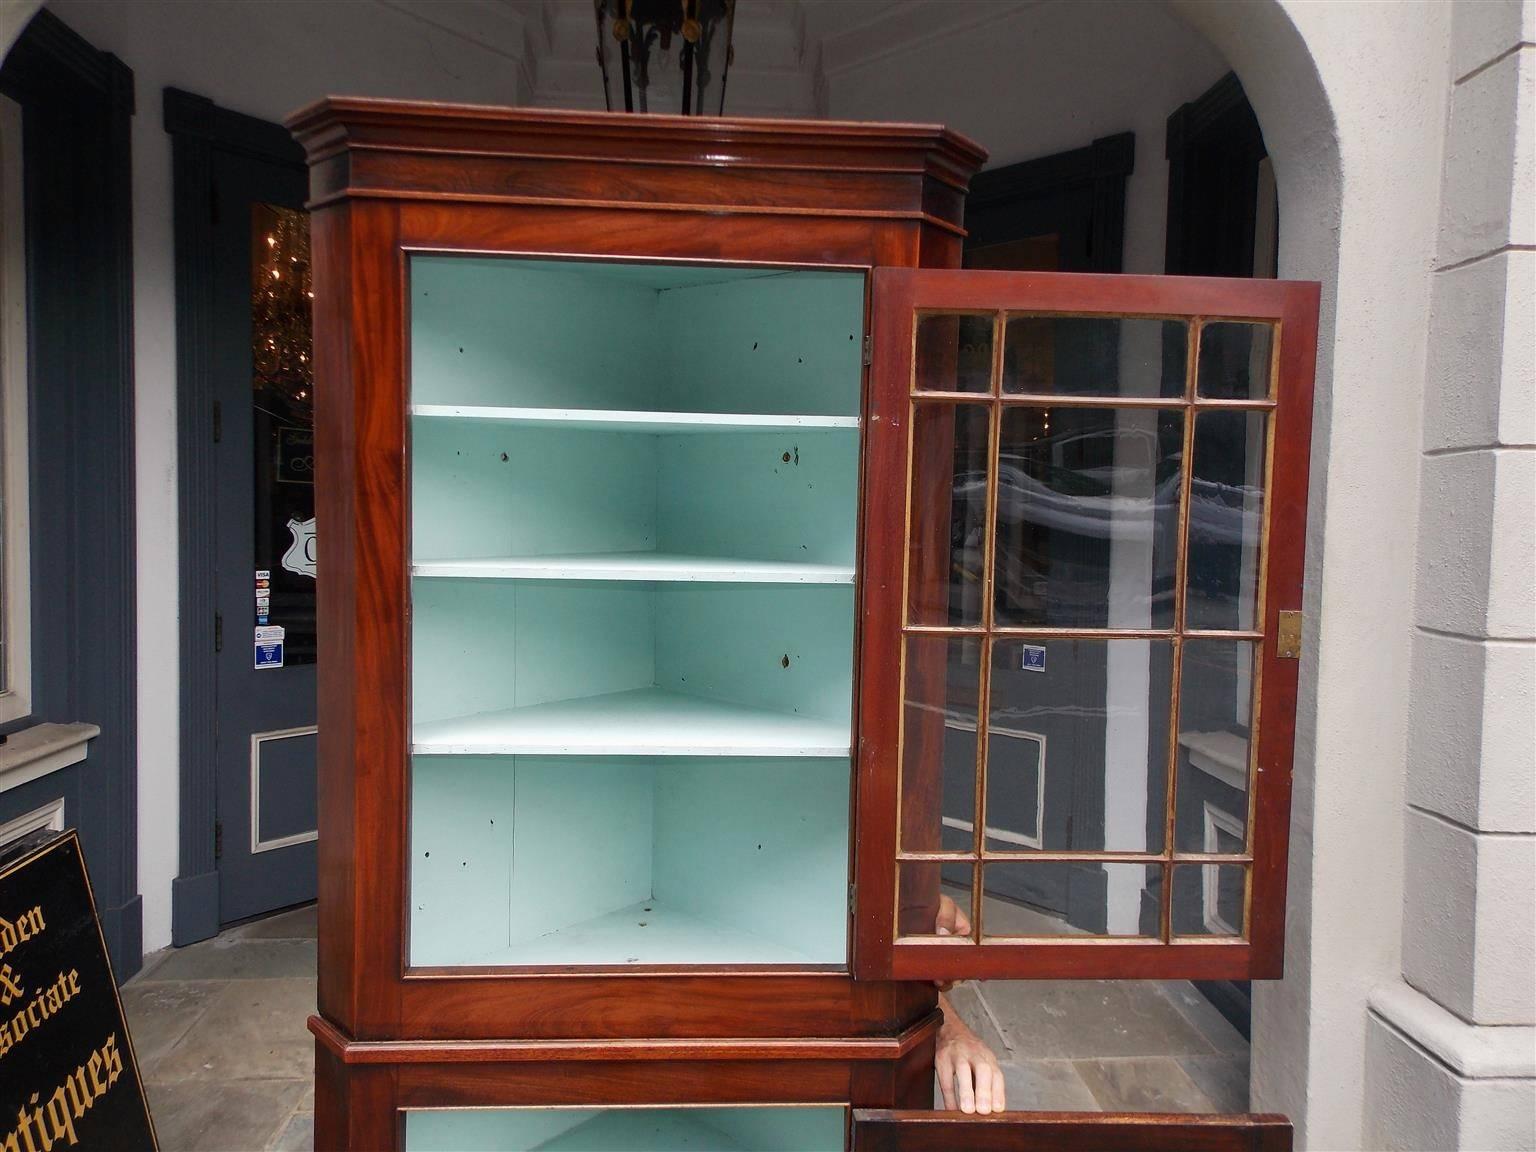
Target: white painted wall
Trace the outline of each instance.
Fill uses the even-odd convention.
[[[1127,131],[1136,132],[1136,166],[1128,181],[1124,271],[1155,273],[1163,270],[1168,165],[1164,156],[1167,117],[1181,104],[1200,95],[1230,69],[1220,54],[1201,36],[1159,4],[1050,1],[1035,5],[979,4],[961,18],[952,10],[925,13],[934,34],[906,42],[889,25],[915,13],[880,16],[874,27],[844,30],[825,46],[821,56],[828,115],[836,118],[938,122],[971,136],[989,150],[991,168],[1087,145],[1095,138]],[[834,18],[869,4],[803,0],[808,27],[813,33]],[[894,36],[894,45],[872,56],[854,57],[852,48],[870,36]]]
[[[178,626],[174,272],[171,148],[160,117],[162,88],[182,87],[233,110],[274,120],[325,94],[341,94],[514,103],[519,98],[522,28],[511,10],[495,3],[438,2],[431,25],[383,0],[310,0],[302,4],[58,0],[47,7],[98,48],[118,55],[134,70],[138,111],[133,122],[134,265],[138,624],[139,889],[143,897],[145,950],[168,946],[171,936],[170,882],[178,872]]]

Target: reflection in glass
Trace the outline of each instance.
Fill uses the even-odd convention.
[[[1004,626],[1168,628],[1173,624],[1183,414],[1164,410],[1016,406],[1004,411],[999,449],[994,580],[995,623]]]
[[[979,639],[941,636],[907,636],[902,738],[902,816],[900,849],[908,852],[974,851],[974,834],[978,704],[980,689],[981,643]]]
[[[984,864],[982,936],[988,938],[1019,936],[1158,936],[1160,924],[1160,864],[1085,861],[1059,862],[1009,862]]]
[[[1186,321],[1124,318],[1009,315],[1005,328],[1002,388],[1005,394],[1082,395],[1148,398],[1182,396],[1185,390],[1188,334]]]
[[[251,351],[254,482],[254,566],[257,576],[254,627],[279,626],[285,628],[286,665],[313,664],[316,659],[316,542],[314,476],[314,381],[309,217],[306,211],[264,203],[251,204]]]
[[[1161,852],[1165,835],[1166,774],[1172,667],[1171,642],[1162,640],[1047,640],[1033,642],[994,640],[989,698],[987,784],[988,848],[994,850]],[[1030,828],[1037,829],[1038,844],[1020,844]],[[1034,771],[1034,756],[1043,754],[1043,772]]]
[[[986,508],[989,411],[983,404],[917,404],[913,421],[908,569],[908,622],[931,626],[976,626],[982,622]]]
[[[1205,410],[1196,416],[1190,496],[1189,539],[1185,626],[1190,629],[1251,630],[1256,627],[1259,571],[1262,538],[1267,417],[1263,412]]]
[[[1256,644],[1248,641],[1186,640],[1182,660],[1175,837],[1180,852],[1239,853],[1245,851]]]
[[[1171,927],[1173,935],[1240,936],[1245,935],[1246,867],[1238,864],[1176,865],[1174,872]]]
[[[901,936],[956,935],[950,931],[939,931],[940,895],[949,897],[974,931],[975,917],[972,899],[973,865],[967,862],[910,861],[897,861],[898,889],[897,934]]]
[[[992,315],[927,314],[918,316],[916,342],[915,388],[920,391],[987,393],[991,390],[994,320]]]
[[[1259,400],[1270,396],[1271,360],[1273,329],[1271,325],[1233,322],[1212,322],[1201,327],[1197,395],[1209,399]]]

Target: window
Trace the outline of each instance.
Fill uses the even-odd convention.
[[[28,494],[27,333],[21,130],[21,109],[12,101],[0,97],[0,722],[12,721],[31,714],[29,499]]]

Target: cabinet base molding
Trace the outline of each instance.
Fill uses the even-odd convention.
[[[453,1040],[354,1040],[321,1015],[310,1015],[307,1025],[316,1038],[318,1048],[345,1065],[585,1062],[694,1060],[723,1061],[898,1061],[925,1043],[931,1043],[943,1016],[935,1010],[897,1035],[876,1037],[705,1039]]]

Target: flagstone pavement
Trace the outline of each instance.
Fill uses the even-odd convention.
[[[210,941],[152,954],[122,994],[163,1152],[245,1152],[249,1150],[309,1150],[313,1142],[313,1043],[305,1022],[315,1005],[315,910],[310,905],[230,929]],[[1002,1060],[1010,1109],[1201,1112],[1246,1110],[1248,1103],[1248,1043],[1190,985],[1178,982],[992,982],[959,985],[952,994],[956,1008]]]

